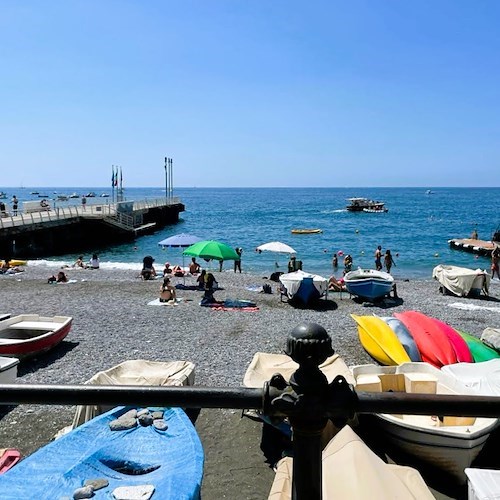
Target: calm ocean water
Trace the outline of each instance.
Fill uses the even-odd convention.
[[[153,255],[159,268],[167,260],[173,263],[182,263],[182,249],[163,250],[157,246],[159,241],[174,234],[187,233],[206,239],[215,239],[244,249],[242,264],[243,270],[267,275],[273,271],[276,260],[281,270],[285,270],[289,256],[255,252],[256,246],[271,241],[281,241],[293,247],[304,264],[304,270],[327,276],[332,273],[331,260],[333,252],[351,253],[355,267],[373,267],[373,254],[377,244],[392,251],[396,264],[392,274],[397,278],[431,277],[433,266],[443,263],[473,268],[489,268],[489,259],[450,249],[448,243],[451,238],[468,237],[476,226],[480,238],[490,239],[500,222],[498,206],[500,188],[430,188],[433,194],[426,194],[427,188],[228,188],[180,188],[175,190],[174,196],[179,196],[186,207],[179,223],[138,239],[134,242],[105,248],[96,248],[102,262],[125,267],[133,263],[139,263],[146,254]],[[345,209],[348,197],[366,197],[386,202],[388,213],[349,213]],[[161,198],[165,193],[161,188],[130,188],[125,190],[126,199]],[[54,198],[57,193],[111,192],[110,188],[39,188],[39,192]],[[8,195],[8,201],[14,193],[20,200],[39,199],[30,193],[34,188],[15,189],[2,188]],[[291,235],[292,228],[321,228],[322,234],[302,235]],[[52,260],[74,261],[76,255],[56,256]],[[101,203],[110,198],[90,198],[88,203]],[[232,261],[224,264],[224,269],[232,269]],[[67,202],[80,203],[79,198]]]

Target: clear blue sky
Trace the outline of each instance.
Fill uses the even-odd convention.
[[[500,158],[500,2],[496,0],[366,0],[340,1],[252,0],[119,0],[0,0],[0,85],[1,111],[0,184],[14,186],[108,186],[113,164],[122,166],[125,187],[164,186],[164,156],[173,157],[176,187],[207,186],[499,186]]]

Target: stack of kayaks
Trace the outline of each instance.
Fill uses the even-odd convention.
[[[448,365],[463,362],[469,363],[486,361],[500,357],[499,353],[486,345],[477,337],[455,329],[446,323],[417,311],[408,311],[400,313],[395,313],[393,317],[361,316],[351,315],[358,325],[359,340],[365,349],[375,360],[384,365],[397,365],[409,361],[422,361],[427,362],[438,368]]]

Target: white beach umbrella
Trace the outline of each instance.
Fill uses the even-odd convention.
[[[257,251],[268,251],[277,253],[294,254],[297,252],[291,247],[283,243],[276,241],[261,245],[257,247]]]

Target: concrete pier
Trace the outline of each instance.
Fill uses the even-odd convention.
[[[95,204],[83,206],[71,206],[27,213],[21,213],[15,216],[0,217],[0,258],[24,258],[43,257],[75,252],[97,251],[104,246],[132,240],[140,235],[153,232],[167,225],[178,223],[179,215],[185,208],[178,198],[138,201],[126,201],[108,204]]]

